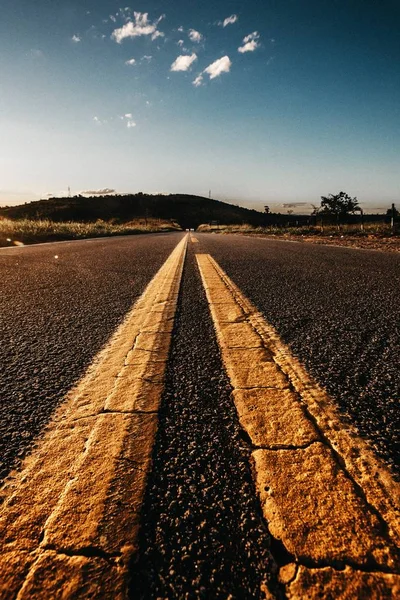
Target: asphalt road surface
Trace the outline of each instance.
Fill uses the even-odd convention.
[[[48,244],[0,250],[0,439],[0,480],[17,465],[66,393],[79,378],[165,260],[183,235],[174,233]]]
[[[398,407],[400,396],[400,256],[376,251],[348,249],[326,246],[211,234],[195,234],[199,242],[197,251],[210,253],[242,291],[259,309],[314,377],[333,396],[341,410],[357,427],[361,435],[368,439],[396,473],[400,475],[400,413]]]
[[[193,245],[189,245],[176,320],[176,334],[173,339],[155,447],[153,468],[147,488],[140,539],[140,558],[135,568],[132,586],[132,599],[147,598],[228,598],[261,598],[260,589],[263,582],[277,591],[278,585],[276,581],[277,565],[270,552],[271,540],[260,511],[249,465],[251,449],[244,438],[230,394],[232,389],[223,368],[204,290],[195,262]]]
[[[249,466],[250,448],[239,424],[230,395],[231,387],[224,371],[205,295],[193,253],[210,253],[242,291],[252,301],[319,382],[329,391],[339,407],[398,474],[398,419],[396,403],[400,395],[399,341],[400,335],[400,304],[398,300],[400,277],[400,256],[375,252],[209,234],[196,234],[198,244],[189,243],[175,322],[150,477],[143,507],[139,557],[133,568],[133,597],[261,598],[264,584],[279,598],[278,567],[292,560],[270,536],[261,515]],[[0,302],[1,326],[0,427],[3,478],[24,456],[68,390],[81,375],[183,235],[171,234],[72,242],[0,251],[0,267],[3,287]]]
[[[275,597],[280,598],[281,592],[276,575],[278,568],[293,560],[266,530],[255,496],[249,465],[250,448],[243,435],[230,394],[231,388],[222,367],[203,287],[194,260],[194,252],[211,254],[255,304],[316,377],[334,396],[343,410],[389,463],[396,460],[395,399],[399,397],[398,327],[399,307],[396,301],[400,274],[398,257],[368,252],[196,233],[197,244],[190,244],[183,277],[154,454],[154,461],[143,509],[139,558],[134,568],[132,587],[134,598],[227,598],[262,598],[262,584],[266,584]]]

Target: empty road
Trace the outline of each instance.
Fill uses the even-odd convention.
[[[0,388],[1,478],[5,479],[3,533],[3,586],[0,598],[57,597],[69,576],[73,597],[192,598],[314,598],[325,589],[327,597],[338,597],[352,589],[352,597],[394,598],[400,582],[391,500],[371,501],[377,493],[366,473],[377,456],[389,499],[399,474],[400,320],[400,255],[226,235],[173,233],[51,244],[0,250],[1,295],[0,300]],[[64,481],[52,475],[49,455],[56,462],[57,436],[71,425],[71,441],[94,461],[87,475],[82,461],[78,461]],[[34,504],[24,486],[37,479],[54,483],[53,505],[29,516]],[[283,488],[296,489],[293,463],[299,464],[299,490],[287,506]],[[112,463],[109,473],[103,452],[104,432],[109,432]],[[307,393],[321,395],[329,404],[306,408]],[[129,497],[136,508],[122,529],[113,515],[129,513]],[[84,374],[102,348],[106,351],[94,365],[94,382]],[[332,507],[314,524],[312,513],[331,502]],[[127,471],[115,467],[128,444],[134,448],[123,459]],[[70,508],[89,492],[85,510]],[[272,491],[284,522],[276,522]],[[18,574],[21,553],[32,557]],[[52,589],[46,573],[59,573]],[[348,535],[359,530],[354,550]],[[309,495],[313,509],[307,509],[304,494]],[[21,467],[21,462],[32,451],[32,459]],[[326,514],[336,514],[330,526]],[[101,504],[103,517],[94,515]],[[108,341],[117,328],[122,333]],[[13,468],[16,479],[6,479]],[[71,468],[65,460],[61,471]]]

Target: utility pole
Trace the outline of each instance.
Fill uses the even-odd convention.
[[[392,211],[391,218],[391,229],[394,230],[394,226],[395,212],[395,205],[396,204],[392,203],[392,208],[391,206]]]
[[[211,199],[211,190],[209,190],[209,199]]]
[[[71,195],[71,190],[69,185],[68,187],[68,196],[70,199]]]

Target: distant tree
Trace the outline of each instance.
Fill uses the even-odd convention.
[[[270,212],[270,207],[267,205],[265,205],[264,208],[264,212],[267,214],[271,213]]]
[[[389,217],[396,218],[399,216],[399,212],[396,207],[395,204],[392,204],[391,208],[387,209],[386,215]]]
[[[394,229],[395,227],[396,222],[398,222],[400,214],[396,207],[394,203],[392,203],[391,208],[388,209],[386,213],[386,217],[387,221],[391,220],[390,221],[391,228]]]
[[[337,194],[329,194],[327,197],[321,196],[321,206],[317,213],[321,214],[321,213],[334,216],[338,227],[340,222],[349,214],[354,212],[360,209],[357,198],[353,198],[346,193],[342,191]]]
[[[314,224],[317,225],[317,217],[319,213],[320,207],[317,206],[313,204],[311,204],[313,210],[312,211],[310,216],[313,218],[314,218]]]

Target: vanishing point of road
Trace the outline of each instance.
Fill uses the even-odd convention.
[[[400,593],[398,543],[400,528],[396,504],[399,457],[400,337],[400,255],[233,236],[174,233],[50,244],[1,250],[0,345],[0,438],[3,511],[0,523],[0,598],[315,598],[393,598]]]

